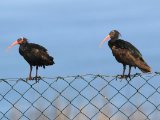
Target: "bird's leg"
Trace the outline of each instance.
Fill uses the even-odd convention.
[[[126,66],[127,65],[123,64],[123,71],[122,78],[125,78],[125,76],[124,73],[125,75]]]
[[[122,75],[118,75],[117,74],[116,79],[118,78],[122,79],[127,77],[123,74],[125,74],[126,66],[127,65],[123,64],[123,71]]]
[[[37,79],[38,70],[38,66],[36,66],[36,77]]]
[[[42,77],[38,76],[38,66],[36,66],[36,74],[35,79],[37,83],[38,81],[38,80],[42,79],[40,78]]]
[[[130,77],[131,69],[132,66],[129,65],[129,72],[127,78],[128,76],[131,81],[131,75]]]
[[[31,74],[32,72],[32,65],[30,65],[30,69],[29,76],[27,79],[28,80],[32,80]]]
[[[37,83],[37,78],[38,70],[38,66],[36,66],[36,76],[35,77]]]

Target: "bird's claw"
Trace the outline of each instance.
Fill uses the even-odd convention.
[[[117,75],[116,77],[116,81],[118,79],[121,79],[121,76],[123,75]]]
[[[41,76],[37,76],[33,77],[33,80],[36,80],[36,83],[40,81],[39,80],[43,79],[42,78]]]
[[[131,81],[131,76],[129,75],[118,75],[117,74],[116,79],[118,78],[122,80],[122,79],[126,79],[127,81],[128,77]]]
[[[129,80],[133,79],[131,77],[131,75],[126,75],[125,78],[126,80],[130,79]]]
[[[32,77],[28,77],[27,76],[26,81],[30,80],[34,80],[33,79]]]
[[[33,77],[30,77],[26,78],[26,81],[31,80],[36,80],[36,83],[40,81],[39,80],[43,79],[42,78],[41,76],[37,76]]]

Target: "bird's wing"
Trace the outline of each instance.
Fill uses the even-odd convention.
[[[24,58],[28,58],[33,60],[31,61],[35,61],[44,59],[48,57],[49,55],[47,51],[47,49],[40,45],[32,43],[29,43],[27,49],[26,48],[26,53],[22,55],[26,57]]]
[[[47,49],[44,47],[40,45],[33,43],[29,43],[29,46],[33,49],[37,49],[42,51],[47,52]]]
[[[130,52],[132,54],[136,57],[142,58],[142,55],[138,49],[130,43],[126,41],[122,40],[117,40],[114,45],[116,45],[114,46],[121,49],[125,49],[129,51],[127,52]]]
[[[119,62],[126,65],[130,65],[136,67],[137,67],[144,72],[151,72],[151,69],[147,64],[142,57],[142,55],[139,50],[130,43],[126,41],[122,40],[116,40],[112,45],[112,52],[118,62]]]

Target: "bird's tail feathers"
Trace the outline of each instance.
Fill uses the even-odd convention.
[[[48,65],[52,65],[55,64],[53,60],[54,58],[51,56],[49,56]]]
[[[46,67],[47,66],[55,64],[54,62],[54,58],[53,57],[48,55],[49,56],[44,56],[43,59],[43,63]]]
[[[144,73],[151,72],[151,68],[147,65],[148,64],[143,61],[140,61],[139,65],[138,66],[139,69]]]

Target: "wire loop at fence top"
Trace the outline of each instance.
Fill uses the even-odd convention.
[[[137,73],[131,76],[131,79],[121,79],[117,76],[112,76],[97,74],[92,74],[78,75],[68,76],[48,77],[44,77],[37,83],[33,81],[27,81],[26,83],[26,78],[4,78],[0,79],[0,119],[9,120],[160,120],[160,99],[160,73],[158,72],[144,74],[142,73]]]
[[[96,77],[100,77],[101,78],[106,77],[110,78],[121,79],[119,76],[121,75],[112,75],[98,74],[80,74],[82,75],[78,74],[80,75],[73,75],[63,76],[49,77],[41,77],[41,79],[56,80],[62,79],[62,80],[70,78],[75,78],[75,79],[80,78],[87,77],[85,76]],[[156,75],[160,75],[160,72],[152,72],[148,73],[136,73],[132,75],[131,74],[131,79],[130,80],[134,79],[134,78],[139,76],[148,75],[152,76],[153,74],[153,76]],[[16,80],[20,81],[19,80],[25,81],[28,79],[26,78],[22,78],[14,77],[12,78],[0,78],[0,81],[18,81]],[[35,81],[33,80],[27,80],[30,81]]]

